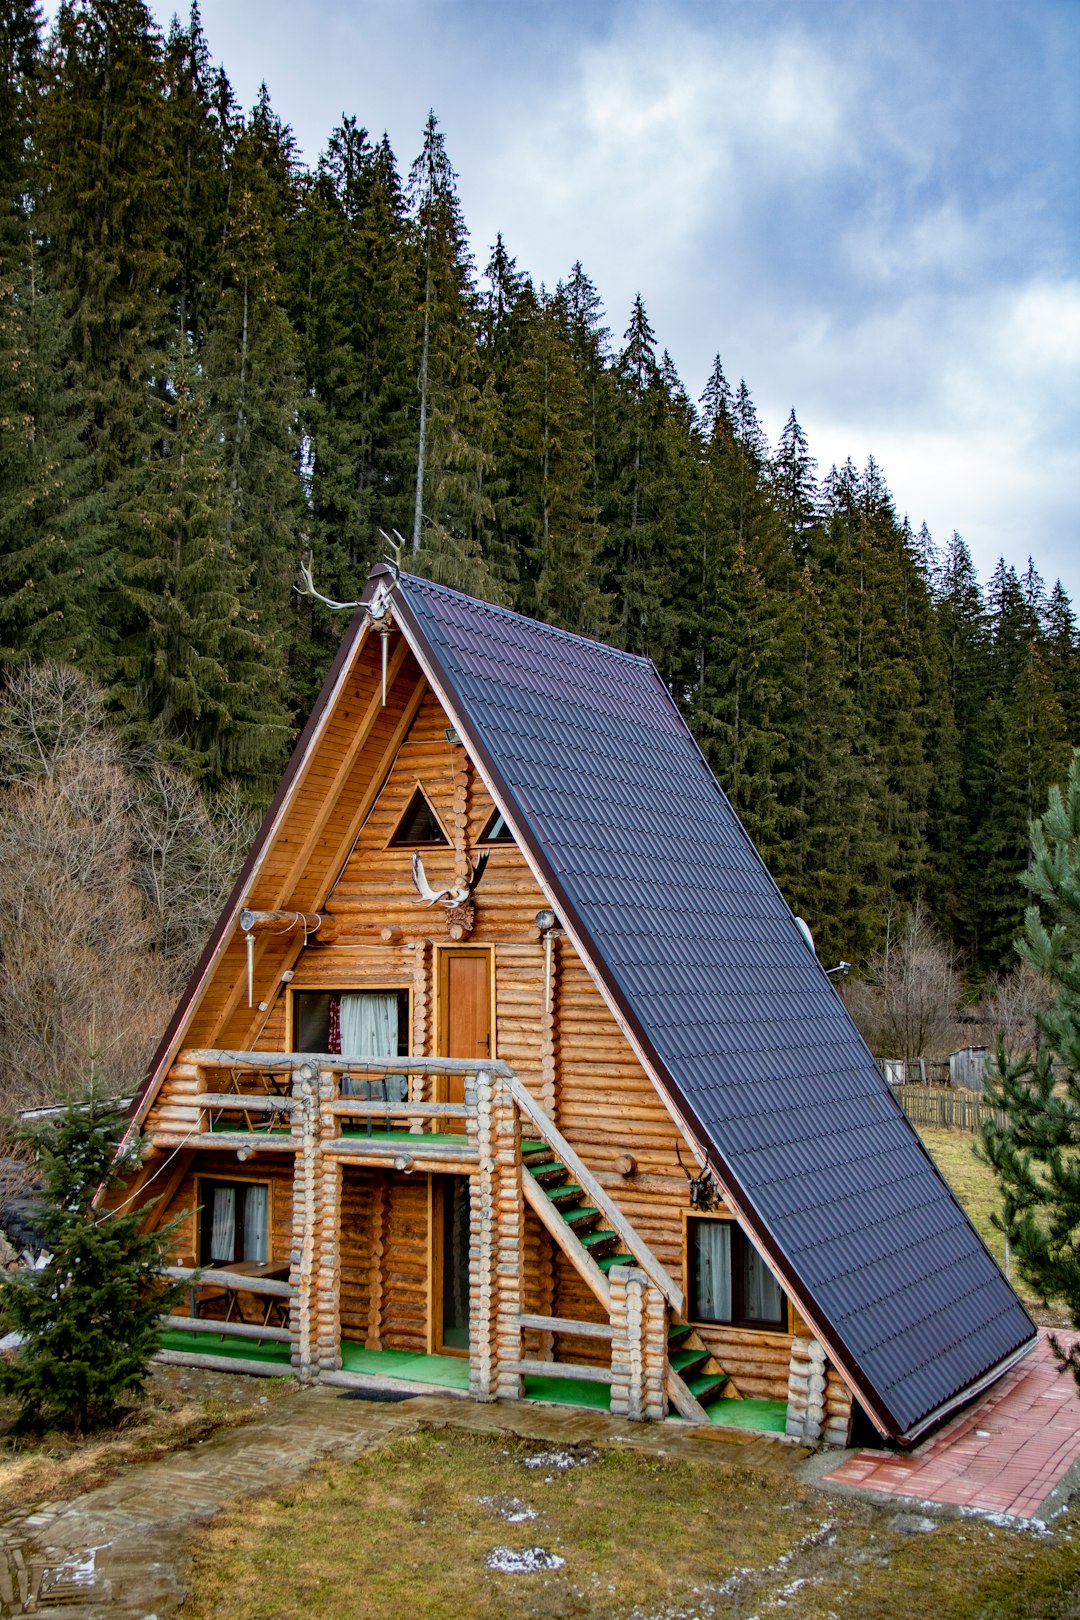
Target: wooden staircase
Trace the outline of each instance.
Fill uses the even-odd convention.
[[[604,1214],[582,1184],[582,1168],[577,1179],[562,1157],[557,1156],[545,1140],[523,1139],[521,1147],[524,1170],[544,1196],[557,1221],[544,1220],[559,1245],[574,1258],[571,1248],[579,1249],[582,1259],[576,1268],[606,1304],[594,1273],[606,1274],[615,1266],[637,1266],[644,1259],[633,1252],[632,1229],[623,1219],[621,1234],[605,1223]],[[691,1324],[671,1314],[668,1336],[667,1385],[669,1405],[682,1417],[693,1422],[709,1422],[706,1406],[734,1390],[728,1377]],[[544,1216],[542,1201],[532,1198],[528,1201]]]

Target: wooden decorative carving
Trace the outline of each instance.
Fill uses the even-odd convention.
[[[459,941],[469,936],[473,931],[475,924],[475,906],[468,901],[448,911],[446,916],[447,926],[447,933],[452,940]]]

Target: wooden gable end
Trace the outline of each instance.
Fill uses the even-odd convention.
[[[409,1010],[408,1048],[415,1056],[443,1056],[440,998],[446,952],[487,952],[492,966],[492,1053],[512,1066],[674,1278],[683,1283],[687,1184],[676,1154],[692,1165],[692,1155],[659,1091],[639,1060],[570,938],[557,927],[546,940],[535,918],[552,904],[515,841],[483,842],[497,808],[480,773],[401,635],[391,636],[384,704],[380,639],[370,634],[359,641],[335,704],[299,769],[273,836],[268,841],[241,902],[252,910],[321,913],[326,923],[304,941],[303,931],[260,930],[255,939],[252,1007],[248,1008],[246,943],[236,913],[180,1039],[180,1047],[282,1052],[293,1049],[296,999],[304,995],[365,990],[406,992]],[[419,788],[450,840],[446,846],[424,843],[419,850],[433,888],[465,882],[482,851],[488,860],[474,894],[472,927],[461,940],[450,937],[446,908],[422,904],[412,876],[412,848],[393,839]],[[783,1396],[791,1337],[716,1329],[703,1334],[721,1352],[744,1393]],[[530,1276],[549,1280],[534,1306],[585,1321],[597,1307],[575,1270],[554,1253],[531,1214],[526,1226]],[[167,1074],[145,1124],[164,1152],[179,1145],[197,1117],[190,1097],[198,1078],[180,1054]],[[158,1219],[191,1207],[194,1167],[179,1186],[167,1188]],[[594,1340],[570,1346],[580,1360],[603,1359],[604,1349]],[[359,1327],[369,1305],[350,1293],[348,1307]]]

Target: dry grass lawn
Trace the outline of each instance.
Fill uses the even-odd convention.
[[[348,1466],[327,1466],[287,1495],[251,1504],[220,1518],[199,1538],[186,1620],[285,1620],[317,1614],[323,1619],[445,1620],[449,1617],[578,1617],[589,1620],[688,1620],[692,1617],[794,1614],[801,1620],[974,1620],[1058,1620],[1080,1612],[1080,1523],[1070,1518],[1050,1535],[1004,1528],[968,1517],[940,1517],[929,1532],[911,1533],[914,1514],[852,1497],[831,1497],[780,1474],[721,1464],[693,1464],[617,1450],[587,1453],[581,1466],[558,1467],[537,1443],[440,1427],[402,1438]],[[518,1574],[490,1566],[531,1554],[533,1563],[563,1562]]]
[[[976,1137],[970,1132],[944,1128],[919,1126],[918,1133],[973,1223],[1004,1270],[1005,1259],[1003,1234],[992,1224],[991,1213],[1001,1206],[996,1179],[991,1168],[975,1157]],[[1046,1326],[1070,1326],[1068,1315],[1061,1307],[1044,1308],[1017,1275],[1015,1268],[1011,1268],[1010,1281],[1038,1322]]]

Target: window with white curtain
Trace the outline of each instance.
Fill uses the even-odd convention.
[[[354,1056],[404,1056],[409,1050],[410,998],[408,989],[357,988],[326,991],[296,991],[293,996],[293,1050],[299,1052],[344,1054]]]
[[[200,1265],[227,1266],[242,1260],[265,1265],[270,1259],[269,1233],[269,1187],[266,1183],[222,1181],[203,1179],[200,1186],[201,1216]]]
[[[340,1043],[342,1056],[369,1058],[399,1055],[398,998],[396,993],[359,992],[342,994],[340,998]]]
[[[720,1219],[692,1217],[687,1222],[687,1287],[690,1319],[696,1321],[777,1330],[787,1329],[787,1299],[763,1257],[735,1222]]]

